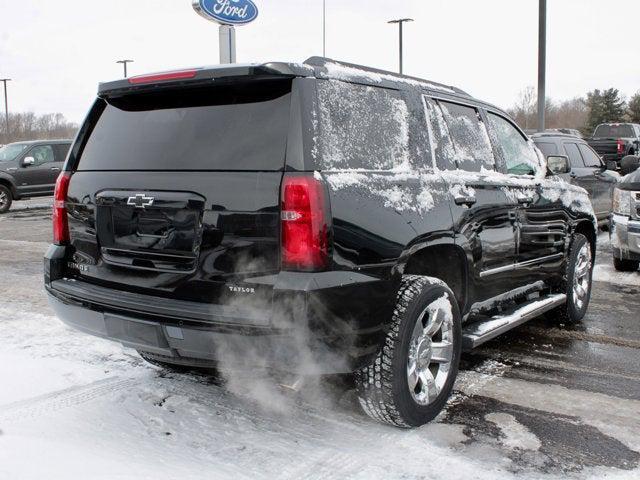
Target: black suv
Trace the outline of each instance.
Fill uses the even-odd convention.
[[[433,419],[446,402],[454,382],[462,348],[470,349],[550,309],[560,320],[574,322],[583,318],[589,301],[596,232],[594,213],[585,191],[554,176],[570,169],[565,157],[551,158],[548,171],[543,157],[504,112],[453,87],[315,57],[302,64],[233,65],[141,76],[100,85],[97,99],[79,133],[57,184],[54,213],[54,243],[45,256],[45,282],[54,310],[63,321],[79,329],[135,348],[148,361],[170,366],[207,366],[221,369],[265,366],[301,375],[353,372],[362,407],[371,417],[399,426],[416,426]]]
[[[0,148],[0,213],[6,212],[11,206],[13,200],[54,194],[54,186],[72,142],[71,140],[45,140],[43,141],[30,141],[11,143]]]
[[[600,225],[608,225],[610,215],[612,211],[613,192],[621,177],[619,173],[615,171],[617,164],[610,162],[605,163],[589,145],[586,141],[573,135],[543,132],[532,135],[531,137],[535,144],[546,157],[553,156],[566,156],[569,160],[571,171],[560,176],[564,179],[587,190]]]

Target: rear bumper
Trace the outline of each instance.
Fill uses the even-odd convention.
[[[640,221],[633,220],[628,217],[614,214],[611,219],[610,228],[611,243],[614,257],[624,260],[640,260]]]
[[[248,308],[242,305],[226,306],[176,300],[111,289],[79,280],[64,278],[62,264],[65,256],[60,247],[51,246],[45,257],[45,284],[53,310],[63,322],[86,333],[115,341],[137,350],[163,356],[163,361],[184,365],[200,366],[205,362],[223,364],[239,368],[261,366],[297,373],[312,374],[353,372],[367,363],[376,355],[383,342],[386,324],[392,312],[394,295],[391,284],[356,272],[280,273],[270,308]],[[284,307],[275,308],[273,303]]]

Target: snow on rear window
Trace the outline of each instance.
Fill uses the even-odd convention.
[[[323,168],[336,170],[345,169],[394,170],[409,169],[409,110],[400,93],[394,90],[351,84],[339,81],[328,80],[318,82],[319,117],[321,132],[319,142]]]

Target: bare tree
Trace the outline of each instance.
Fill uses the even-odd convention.
[[[41,115],[37,115],[32,112],[25,112],[21,113],[9,113],[9,132],[3,132],[2,139],[3,143],[9,143],[17,141],[44,139],[73,138],[78,128],[77,124],[67,121],[65,117],[60,113],[53,113]]]

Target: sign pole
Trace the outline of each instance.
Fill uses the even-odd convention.
[[[234,26],[221,24],[219,27],[219,38],[220,60],[220,64],[236,63],[236,41],[235,30]]]

